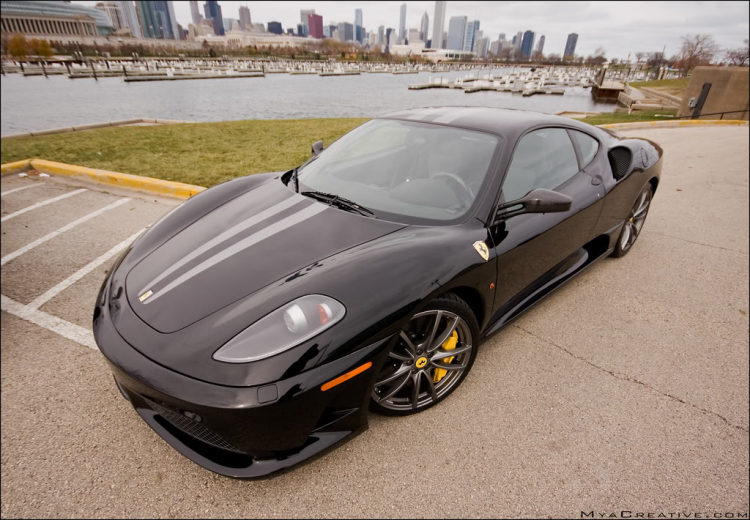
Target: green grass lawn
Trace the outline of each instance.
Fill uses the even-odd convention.
[[[645,87],[670,94],[681,98],[687,89],[690,82],[690,78],[679,78],[677,79],[671,79],[640,82],[629,82],[630,86],[637,88]]]
[[[307,160],[311,154],[311,143],[322,139],[325,146],[367,120],[366,118],[340,118],[336,119],[258,120],[211,123],[116,127],[3,141],[0,162],[4,163],[29,158],[37,158],[100,169],[177,181],[209,187],[233,178],[254,173],[287,170]]]
[[[594,116],[590,116],[580,120],[583,122],[593,125],[600,125],[616,123],[627,123],[643,121],[651,121],[668,120],[671,118],[663,116],[675,116],[677,109],[665,109],[656,111],[640,111],[629,114],[623,113],[607,113]]]
[[[0,160],[2,164],[23,159],[36,158],[112,171],[146,176],[209,187],[236,177],[256,173],[287,170],[302,163],[311,156],[310,145],[320,139],[326,146],[350,130],[365,122],[367,118],[339,118],[332,119],[264,120],[146,126],[115,127],[2,141]],[[623,122],[662,120],[654,111],[630,114],[605,114],[584,118],[584,122],[594,125]],[[659,112],[674,114],[674,110]]]

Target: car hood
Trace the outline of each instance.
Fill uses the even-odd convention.
[[[337,209],[293,192],[280,181],[265,183],[217,207],[153,248],[126,275],[126,292],[129,304],[138,317],[154,329],[163,333],[175,332],[260,289],[274,281],[325,258],[392,232],[405,226],[400,224],[374,219]]]

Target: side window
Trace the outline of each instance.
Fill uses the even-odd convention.
[[[585,167],[591,162],[598,151],[599,147],[599,144],[597,140],[582,132],[571,130],[571,132],[582,154],[582,165]]]
[[[579,170],[577,158],[571,141],[566,130],[559,128],[546,128],[531,132],[522,138],[517,146],[502,188],[505,201],[507,202],[521,198],[534,189],[542,188],[549,189],[554,189],[575,175]]]

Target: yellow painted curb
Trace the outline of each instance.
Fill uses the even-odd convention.
[[[17,161],[0,165],[0,175],[4,175],[21,171],[28,169],[30,166],[31,159],[27,159],[25,160]]]
[[[620,129],[624,130],[629,129],[660,128],[671,128],[697,126],[748,126],[748,121],[744,120],[664,120],[662,121],[647,121],[627,123],[616,123],[601,125],[597,125],[601,128],[612,129]]]
[[[33,159],[29,162],[33,168],[41,172],[52,174],[68,176],[94,182],[166,196],[187,199],[205,190],[207,188],[189,184],[103,170],[95,169],[38,159]]]

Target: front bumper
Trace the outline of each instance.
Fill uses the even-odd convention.
[[[107,305],[102,305],[93,325],[97,344],[109,363],[119,389],[149,426],[175,449],[202,467],[223,475],[238,478],[253,478],[262,477],[297,464],[312,457],[349,436],[366,428],[369,395],[376,371],[387,355],[388,338],[376,342],[351,354],[293,377],[258,387],[235,387],[216,385],[185,376],[155,363],[130,346],[117,332],[108,314]],[[323,384],[369,361],[373,362],[371,368],[327,391],[320,390]]]

